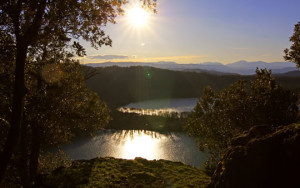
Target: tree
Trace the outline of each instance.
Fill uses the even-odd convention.
[[[289,49],[287,48],[284,50],[285,54],[284,59],[288,61],[292,61],[292,62],[296,63],[297,67],[300,68],[300,22],[299,22],[295,25],[294,30],[294,34],[290,37],[290,41],[293,43]]]
[[[249,91],[247,88],[246,81],[239,81],[218,92],[209,87],[205,88],[203,93],[186,124],[185,129],[189,134],[196,137],[201,151],[206,150],[210,155],[209,161],[214,165],[219,161],[221,152],[227,147],[232,137],[250,128],[251,126],[264,124],[266,125],[275,126],[286,125],[296,121],[298,109],[297,104],[298,96],[289,91],[284,89],[276,83],[275,79],[271,75],[271,71],[267,71],[266,69],[258,70],[257,68],[255,80],[251,81]]]
[[[32,63],[26,68],[25,73],[26,87],[28,88],[28,92],[25,98],[24,109],[24,116],[20,139],[21,139],[19,150],[15,153],[16,158],[20,160],[18,168],[23,186],[30,186],[35,180],[38,164],[38,160],[41,150],[45,149],[45,146],[58,146],[68,141],[75,135],[84,132],[87,134],[93,133],[106,125],[110,118],[108,109],[105,103],[100,101],[98,95],[88,90],[84,83],[84,77],[79,63],[67,58],[60,61],[49,58],[46,62]],[[11,103],[9,99],[12,88],[6,92],[1,90],[0,94],[5,98],[1,110],[4,110],[2,122],[7,122],[10,112]],[[1,145],[3,144],[3,140],[7,135],[8,125],[4,124],[6,126],[1,126]],[[10,71],[1,71],[0,76],[10,75],[14,74]],[[8,87],[12,84],[9,82],[0,82],[0,86],[4,87]],[[7,66],[13,66],[13,63],[5,65]],[[11,67],[9,70],[13,70]]]
[[[276,126],[287,125],[294,122],[297,118],[298,108],[297,104],[298,100],[298,96],[289,90],[283,89],[275,80],[272,76],[270,71],[263,69],[260,72],[257,68],[256,73],[256,79],[250,83],[250,88],[249,99],[253,121],[251,126],[254,125],[264,124]]]
[[[23,120],[24,99],[27,89],[25,89],[25,65],[28,65],[27,59],[29,58],[37,60],[45,55],[52,49],[62,49],[63,54],[65,47],[72,47],[78,55],[85,55],[84,48],[78,43],[73,43],[73,45],[69,45],[72,40],[81,38],[90,42],[91,46],[96,48],[105,45],[111,45],[111,40],[101,28],[110,22],[115,24],[115,19],[118,14],[123,14],[122,5],[126,3],[126,0],[68,0],[63,1],[57,0],[14,0],[10,1],[0,0],[0,23],[1,41],[12,40],[12,44],[15,55],[15,63],[14,84],[12,104],[12,113],[9,123],[10,128],[8,134],[4,147],[0,157],[0,181],[2,180],[6,169],[14,149],[20,136],[20,129],[24,129]],[[144,5],[147,6],[155,5],[155,1],[144,0]]]

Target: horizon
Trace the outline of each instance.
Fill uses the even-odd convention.
[[[263,61],[252,61],[240,60],[238,61],[227,63],[226,64],[221,62],[208,62],[190,63],[180,63],[173,61],[155,61],[151,62],[137,61],[109,61],[99,62],[81,63],[81,62],[79,63],[83,65],[92,64],[97,64],[114,63],[116,64],[121,63],[131,63],[144,64],[142,63],[149,64],[170,64],[187,65],[204,65],[214,64],[229,65],[237,63],[250,63],[248,64],[255,63],[265,63],[269,64],[278,63],[283,63],[289,65],[291,65],[296,68],[296,64],[292,62],[286,61],[267,62]]]
[[[250,62],[256,61],[273,62],[283,62],[284,49],[290,46],[289,39],[293,32],[294,25],[299,21],[299,15],[296,8],[300,7],[300,2],[295,0],[279,1],[274,1],[268,0],[262,1],[244,0],[246,1],[229,0],[225,2],[207,1],[194,1],[190,0],[184,1],[176,0],[170,1],[162,0],[158,0],[157,9],[157,14],[150,12],[141,14],[140,19],[135,14],[139,14],[140,10],[136,10],[136,1],[134,0],[130,4],[124,7],[125,15],[117,17],[117,24],[110,24],[104,29],[113,41],[112,47],[103,46],[98,50],[91,48],[87,42],[81,41],[87,52],[87,56],[83,58],[76,58],[83,64],[91,63],[118,62],[150,62],[171,61],[180,64],[196,64],[208,62],[219,62],[226,65],[226,64],[244,60]]]
[[[158,62],[112,62],[94,63],[90,63],[82,64],[83,65],[94,67],[109,67],[113,66],[124,67],[128,67],[143,66],[156,68],[161,69],[174,70],[179,71],[177,70],[183,71],[187,70],[194,71],[214,72],[218,74],[225,74],[230,73],[244,75],[251,75],[255,74],[257,68],[271,70],[273,74],[280,74],[292,72],[296,71],[299,72],[298,68],[297,68],[295,63],[291,62],[273,62],[269,63],[261,61],[253,62],[248,62],[243,60],[241,61],[235,62],[228,64],[224,64],[217,62],[191,63],[193,64],[182,64],[174,62],[168,62],[164,61]]]

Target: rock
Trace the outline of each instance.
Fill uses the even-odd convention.
[[[274,129],[267,126],[256,126],[252,128],[247,132],[233,139],[231,146],[227,149],[212,178],[212,181],[208,187],[229,188],[254,188],[265,187],[300,187],[300,128],[294,125],[288,125],[290,126],[281,127]]]
[[[250,128],[249,130],[242,134],[236,137],[231,140],[231,146],[245,145],[246,144],[252,139],[259,138],[257,137],[262,137],[274,131],[274,130],[273,126],[267,125],[260,125]]]

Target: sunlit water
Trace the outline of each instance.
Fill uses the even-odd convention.
[[[136,157],[141,157],[149,160],[158,159],[164,159],[174,161],[180,161],[193,166],[200,167],[205,159],[205,154],[199,151],[193,138],[189,137],[183,133],[175,133],[163,134],[151,131],[125,130],[117,131],[105,130],[99,132],[94,138],[84,138],[76,141],[71,144],[64,147],[63,150],[70,155],[71,159],[91,159],[97,157],[111,157],[127,159],[133,159]]]
[[[143,115],[163,115],[173,113],[179,113],[188,112],[192,111],[194,107],[195,107],[198,100],[197,98],[189,98],[185,99],[171,99],[151,100],[134,103],[131,103],[125,106],[119,108],[118,110],[125,113],[135,113]]]
[[[91,159],[97,157],[113,157],[127,159],[133,159],[136,157],[141,157],[149,160],[158,159],[164,159],[174,161],[180,161],[193,166],[200,167],[205,160],[205,154],[200,152],[196,144],[194,139],[183,133],[170,133],[166,134],[150,131],[126,130],[115,131],[111,130],[104,130],[99,132],[94,138],[83,138],[75,141],[71,144],[64,147],[63,150],[69,154],[72,159]],[[144,115],[164,115],[167,113],[177,113],[190,112],[195,106],[197,102],[197,98],[190,98],[186,99],[175,99],[153,100],[129,104],[118,109],[122,112],[129,113],[138,113]]]

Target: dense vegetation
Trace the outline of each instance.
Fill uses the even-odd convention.
[[[231,84],[239,80],[253,80],[256,76],[226,75],[218,75],[207,73],[201,73],[165,70],[151,67],[128,67],[124,68],[113,66],[114,67],[98,68],[86,67],[83,69],[87,72],[94,72],[94,76],[86,81],[87,86],[92,90],[98,93],[101,98],[108,103],[108,105],[114,108],[123,105],[134,102],[152,99],[167,98],[197,98],[201,96],[203,90],[207,85],[214,89],[218,90],[226,88]],[[276,81],[284,87],[293,91],[298,92],[300,91],[300,76],[275,75]]]
[[[221,156],[221,152],[226,148],[227,148],[232,137],[245,131],[255,125],[261,125],[278,126],[287,125],[296,121],[298,110],[298,102],[299,96],[293,93],[289,90],[283,89],[275,80],[272,76],[270,71],[256,69],[256,78],[247,86],[245,81],[238,81],[231,85],[227,88],[217,92],[210,87],[205,88],[202,95],[197,104],[191,116],[187,122],[185,128],[189,134],[196,137],[199,144],[200,149],[208,151],[210,155],[210,159],[207,168],[213,170]]]
[[[0,162],[0,183],[2,182],[6,170],[15,151],[15,148],[27,149],[19,145],[23,143],[22,138],[32,140],[31,136],[27,133],[28,125],[23,118],[27,115],[24,110],[25,104],[25,100],[28,90],[25,70],[32,66],[41,62],[46,62],[49,58],[61,63],[61,57],[66,57],[70,58],[74,55],[85,56],[85,50],[78,40],[80,38],[91,43],[92,47],[97,48],[103,45],[111,45],[112,41],[102,28],[108,23],[115,23],[116,16],[123,13],[123,6],[128,1],[120,0],[97,1],[93,0],[89,1],[73,0],[58,1],[46,0],[25,1],[21,0],[13,1],[0,1],[0,53],[1,61],[6,62],[6,53],[12,57],[13,67],[13,83],[11,96],[7,99],[11,105],[9,109],[9,118],[4,121],[7,127],[9,127],[3,148],[1,148]],[[24,171],[20,173],[24,175],[22,178],[22,183],[24,187],[28,187],[34,184],[35,178],[29,178],[29,173]],[[150,7],[155,6],[155,0],[143,1],[145,7]],[[21,167],[27,163],[21,162]],[[72,96],[72,93],[67,94]],[[52,73],[59,73],[54,71]]]
[[[62,59],[59,64],[55,59],[50,58],[38,64],[31,63],[31,66],[26,67],[25,74],[27,93],[25,99],[23,115],[23,129],[21,129],[20,141],[20,145],[15,151],[13,156],[14,158],[10,165],[10,168],[17,168],[20,175],[16,176],[7,172],[7,178],[12,178],[10,176],[20,177],[22,182],[29,179],[34,180],[39,168],[40,155],[48,146],[59,146],[67,142],[76,135],[84,133],[90,134],[107,125],[110,119],[109,110],[106,104],[100,100],[97,94],[88,90],[84,83],[84,79],[80,64],[69,59]],[[1,151],[4,147],[4,143],[9,131],[9,119],[11,118],[12,94],[12,85],[13,69],[14,63],[1,61],[0,64],[0,78],[2,78],[0,82],[0,95],[2,99],[1,106],[0,122],[1,130],[0,145]]]
[[[77,161],[67,168],[60,168],[56,170],[50,175],[44,177],[40,183],[46,187],[160,187],[206,187],[210,181],[210,178],[198,169],[179,162],[173,162],[164,160],[150,161],[141,158],[137,158],[134,160],[129,160],[110,158],[97,158],[87,161]]]

